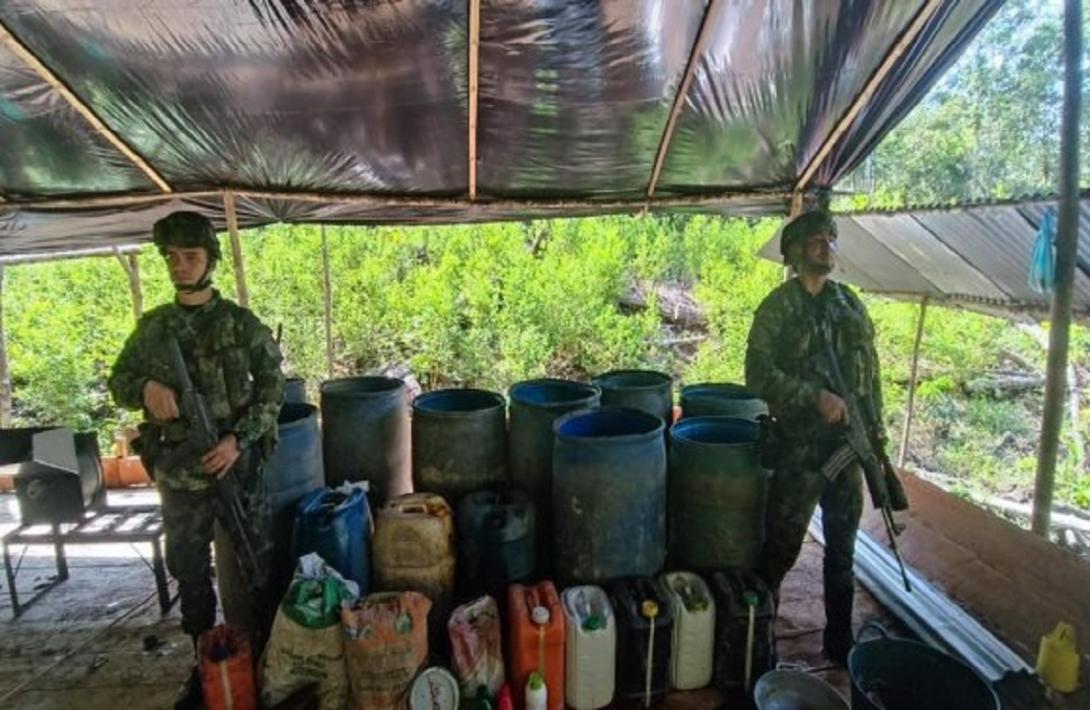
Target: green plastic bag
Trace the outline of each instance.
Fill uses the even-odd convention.
[[[296,574],[281,604],[281,608],[291,620],[307,628],[321,629],[340,623],[342,606],[351,606],[359,597],[358,585],[344,578],[316,554],[301,557]]]

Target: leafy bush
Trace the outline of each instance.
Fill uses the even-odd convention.
[[[517,380],[545,375],[582,378],[617,367],[652,367],[670,372],[680,381],[742,381],[746,339],[756,306],[783,278],[782,266],[756,256],[780,222],[676,215],[665,217],[616,217],[448,227],[326,227],[332,282],[334,376],[406,364],[426,388],[463,385],[502,390]],[[133,324],[127,279],[113,258],[8,267],[5,293],[5,315],[17,423],[62,423],[81,428],[97,427],[107,441],[118,426],[134,423],[136,415],[114,408],[104,388],[105,375]],[[964,490],[1029,490],[1033,478],[1040,397],[1008,402],[966,396],[963,384],[980,373],[1015,362],[1043,368],[1041,343],[1025,329],[994,318],[935,307],[928,310],[921,357],[912,457],[929,468],[939,468],[965,482]],[[288,370],[315,384],[326,377],[321,228],[315,226],[277,225],[243,234],[251,306],[270,327],[281,325]],[[864,296],[878,335],[887,428],[894,440],[901,430],[918,305]],[[662,345],[675,332],[665,329],[654,300],[635,314],[619,308],[620,297],[635,286],[668,282],[688,288],[709,321],[703,342],[687,351]],[[1089,489],[1067,435],[1056,496],[1085,505]],[[140,257],[146,307],[167,301],[172,293],[159,257],[149,247]],[[1087,330],[1074,329],[1071,354],[1081,369],[1089,367]],[[219,268],[217,284],[229,298],[234,290],[230,257]],[[1090,436],[1090,413],[1079,426],[1084,438]]]

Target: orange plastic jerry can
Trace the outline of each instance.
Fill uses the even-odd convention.
[[[509,651],[508,680],[514,692],[516,710],[523,710],[526,706],[525,690],[531,673],[537,671],[544,677],[548,710],[564,710],[565,620],[560,600],[552,581],[544,581],[532,586],[513,584],[508,589]]]

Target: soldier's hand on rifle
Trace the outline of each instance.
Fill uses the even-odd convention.
[[[162,421],[173,420],[179,416],[179,411],[176,393],[168,386],[158,381],[150,379],[143,386],[143,403],[153,418]]]
[[[819,394],[817,403],[817,407],[822,418],[827,424],[840,424],[847,425],[849,421],[849,416],[847,406],[843,399],[831,392],[823,389]]]
[[[203,456],[201,462],[205,473],[221,478],[230,470],[240,455],[237,437],[232,433],[228,433],[221,438],[218,444]]]

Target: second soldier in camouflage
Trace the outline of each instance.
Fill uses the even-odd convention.
[[[867,402],[877,421],[881,422],[882,403],[873,326],[861,301],[850,289],[828,278],[835,265],[836,226],[828,212],[816,211],[797,217],[782,230],[781,252],[796,274],[768,295],[757,309],[749,336],[745,365],[747,387],[767,402],[773,415],[778,419],[781,444],[774,472],[767,512],[766,543],[758,570],[772,589],[777,590],[798,557],[815,507],[821,504],[825,543],[823,572],[826,619],[823,648],[830,659],[844,664],[853,641],[851,622],[854,590],[853,567],[854,546],[863,504],[862,475],[859,465],[850,465],[828,480],[821,467],[844,442],[844,426],[849,418],[845,402],[833,392],[829,360],[830,346],[848,385],[858,400]]]

